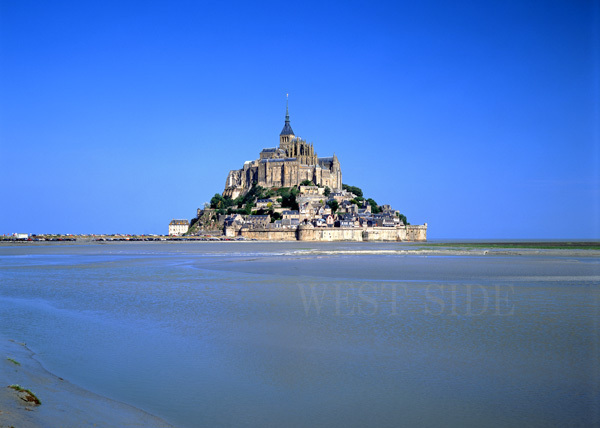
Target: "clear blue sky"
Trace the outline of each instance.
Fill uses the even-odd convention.
[[[189,218],[216,192],[222,192],[228,171],[258,157],[260,149],[277,145],[285,114],[285,94],[289,92],[291,123],[296,134],[313,142],[320,157],[338,154],[345,183],[360,187],[380,204],[389,203],[406,215],[411,223],[429,223],[429,238],[600,238],[600,151],[599,144],[600,9],[598,1],[443,1],[344,2],[62,1],[47,2],[0,0],[0,233],[166,233],[171,218]]]

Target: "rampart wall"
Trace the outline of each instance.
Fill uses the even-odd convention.
[[[228,228],[226,230],[226,236],[241,236],[247,239],[285,241],[370,241],[426,241],[427,224],[423,225],[412,225],[400,227],[375,227],[363,229],[361,228],[346,228],[342,227],[326,228],[307,226],[301,226],[296,229],[245,229],[235,230]]]
[[[237,236],[241,236],[247,239],[267,240],[280,241],[296,241],[297,237],[296,230],[292,229],[241,229],[237,232]]]

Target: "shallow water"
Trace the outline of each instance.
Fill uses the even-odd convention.
[[[495,252],[426,250],[414,244],[306,243],[185,243],[127,243],[0,247],[0,334],[27,343],[48,370],[85,388],[156,414],[177,426],[506,426],[591,425],[600,423],[600,369],[599,358],[600,258],[598,252],[552,251]]]

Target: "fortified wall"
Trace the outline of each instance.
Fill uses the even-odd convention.
[[[226,228],[225,236],[241,236],[247,239],[265,240],[282,241],[296,241],[297,237],[296,230],[290,229],[242,229],[237,232],[237,234],[228,234],[228,229],[231,228]]]
[[[249,229],[243,228],[235,232],[232,228],[226,228],[226,236],[241,236],[247,239],[266,240],[297,241],[355,241],[359,242],[366,241],[426,241],[427,224],[423,225],[411,225],[391,228],[389,227],[375,227],[363,229],[350,227],[316,228],[311,225],[302,225],[295,229]]]
[[[351,227],[351,228],[340,227],[332,228],[316,228],[311,225],[302,225],[297,229],[298,235],[298,240],[303,241],[426,241],[427,224],[424,225],[412,225],[396,227],[372,227],[364,229]]]

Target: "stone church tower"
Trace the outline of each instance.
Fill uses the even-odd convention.
[[[286,98],[286,112],[284,128],[282,130],[280,134],[280,147],[284,145],[288,145],[295,136],[290,124],[289,113],[289,106]]]
[[[246,162],[242,169],[229,171],[223,196],[234,198],[246,192],[255,184],[268,188],[290,187],[298,185],[304,181],[308,180],[321,187],[327,186],[333,190],[340,190],[342,186],[342,177],[340,163],[335,154],[331,157],[319,158],[315,152],[313,144],[295,136],[290,124],[289,107],[286,100],[286,113],[284,126],[280,134],[279,148],[266,148],[261,151],[257,160]]]

